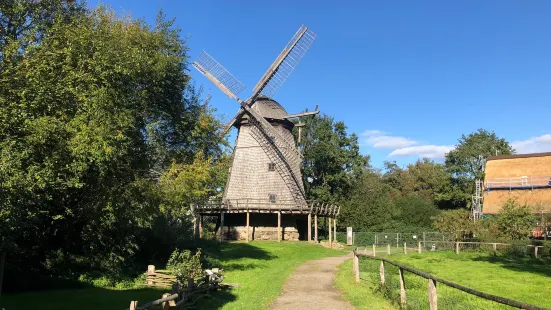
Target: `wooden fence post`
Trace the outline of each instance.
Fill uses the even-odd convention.
[[[385,283],[385,272],[384,263],[382,260],[380,263],[380,281],[383,286]]]
[[[373,256],[376,256],[376,247],[374,243],[373,245],[373,254],[372,252]]]
[[[404,272],[402,268],[399,268],[400,287],[400,295],[401,305],[402,309],[406,309],[406,290],[405,283]]]
[[[355,250],[354,255],[354,261],[353,261],[355,273],[355,280],[356,282],[360,282],[360,277],[359,262],[359,258]]]
[[[163,302],[162,301],[161,308],[163,310],[169,310],[169,302],[167,301]],[[163,299],[171,295],[168,293],[164,293],[166,294],[163,294],[161,298]]]
[[[138,301],[131,301],[130,305],[129,310],[137,310],[138,306]]]
[[[250,213],[247,209],[246,216],[246,242],[249,242],[250,240]]]
[[[455,250],[456,254],[459,254],[459,250],[460,252],[459,247],[459,242],[456,242],[455,246]]]
[[[493,243],[493,252],[495,256],[497,253],[497,244],[495,243]]]
[[[535,246],[534,249],[535,258],[538,258],[538,246]],[[1,291],[1,277],[0,279],[0,293]],[[1,269],[1,265],[0,267]]]
[[[407,254],[407,251],[406,242],[404,242],[404,254]]]
[[[155,275],[155,266],[153,265],[148,265],[148,267],[147,274],[150,275]],[[153,281],[152,277],[149,277],[147,280],[147,284],[149,285],[153,285]]]
[[[437,282],[432,279],[428,279],[428,289],[429,309],[432,310],[437,310],[437,298],[436,283]]]
[[[422,248],[420,240],[418,243],[418,253],[422,253]]]
[[[387,255],[390,255],[391,253],[391,249],[389,248],[391,248],[390,244],[391,243],[387,244]]]

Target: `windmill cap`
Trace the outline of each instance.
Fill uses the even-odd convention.
[[[262,95],[259,95],[251,109],[254,109],[264,117],[266,118],[277,119],[283,120],[288,114],[284,108],[280,104],[274,100]]]

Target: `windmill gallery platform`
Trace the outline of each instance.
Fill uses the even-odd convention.
[[[332,235],[336,234],[336,218],[339,214],[340,206],[317,202],[308,202],[304,204],[296,204],[292,201],[272,203],[266,200],[262,201],[251,199],[226,200],[222,203],[210,203],[192,206],[195,217],[195,236],[203,236],[202,216],[217,216],[218,227],[217,231],[219,240],[243,240],[247,241],[254,240],[299,240],[318,241],[318,225],[320,218],[325,218],[328,225],[329,239],[333,240]],[[312,240],[312,226],[314,235]]]

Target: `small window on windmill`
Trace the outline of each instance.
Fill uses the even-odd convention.
[[[274,135],[270,135],[269,138],[268,138],[271,143],[275,143],[275,136]]]
[[[270,162],[269,164],[268,162],[268,171],[275,171],[275,163]]]
[[[274,194],[269,194],[269,202],[274,203],[276,202],[276,195]]]

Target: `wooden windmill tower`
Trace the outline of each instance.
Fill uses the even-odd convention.
[[[281,239],[281,216],[283,211],[311,212],[306,199],[300,168],[302,156],[294,140],[292,130],[295,125],[291,120],[310,115],[316,115],[317,111],[289,115],[284,108],[272,98],[286,80],[303,57],[315,39],[315,34],[306,27],[302,25],[253,89],[253,95],[246,100],[239,99],[238,95],[246,86],[204,51],[192,65],[229,97],[235,99],[241,105],[237,115],[227,124],[224,134],[234,126],[239,129],[234,150],[232,164],[220,209],[220,233],[224,230],[224,225],[228,223],[226,239],[247,239],[256,237],[250,235],[249,212],[267,213],[278,212],[278,231],[274,230],[273,219],[264,214],[256,217],[257,225],[252,225],[255,229],[257,239]],[[287,239],[298,239],[300,234],[296,218],[291,217],[283,218]],[[239,213],[226,216],[226,222],[224,222],[225,213]]]

